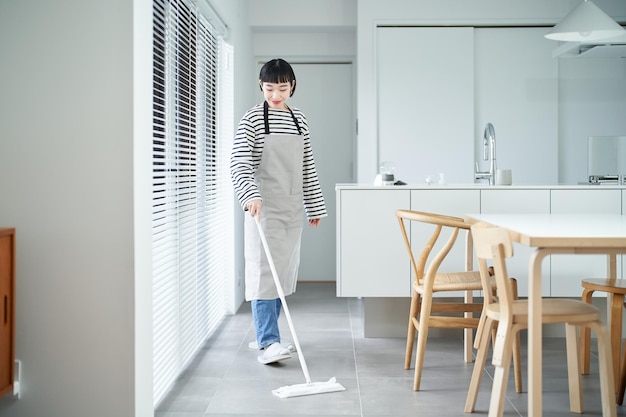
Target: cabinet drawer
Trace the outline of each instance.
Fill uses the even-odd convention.
[[[14,374],[14,312],[15,284],[14,229],[0,229],[0,397],[12,392],[13,388]]]

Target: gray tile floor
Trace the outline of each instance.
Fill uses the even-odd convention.
[[[347,391],[284,399],[274,396],[270,391],[281,386],[304,383],[304,378],[297,357],[274,365],[261,365],[257,361],[258,352],[248,349],[248,342],[254,340],[249,303],[245,303],[237,314],[226,318],[222,326],[199,353],[155,412],[155,417],[255,417],[276,415],[287,416],[362,416],[366,417],[467,416],[463,409],[473,365],[462,361],[462,336],[429,338],[425,366],[420,392],[412,391],[413,370],[403,370],[405,342],[403,338],[364,338],[362,328],[362,309],[360,300],[335,297],[335,283],[300,283],[296,294],[289,296],[287,300],[313,381],[325,381],[334,375]],[[552,338],[544,340],[544,415],[551,417],[576,415],[569,412],[564,339]],[[597,357],[594,353],[590,375],[583,376],[585,416],[601,416]],[[510,381],[504,416],[527,416],[527,393],[517,394]],[[487,415],[493,367],[489,364],[485,370],[475,415]],[[281,333],[284,341],[292,341],[286,320],[281,317]],[[626,417],[626,406],[618,408],[618,415]]]

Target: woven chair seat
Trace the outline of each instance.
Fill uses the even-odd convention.
[[[465,291],[469,290],[474,291],[482,291],[483,288],[479,271],[469,271],[465,272],[438,273],[435,277],[433,292],[452,291]],[[424,292],[423,281],[415,285],[415,291],[421,294]],[[492,280],[493,285],[495,288],[495,280]]]

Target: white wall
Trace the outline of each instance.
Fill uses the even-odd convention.
[[[16,355],[23,365],[22,399],[5,397],[0,400],[0,413],[4,416],[129,416],[135,413],[135,268],[145,274],[144,260],[134,258],[134,187],[133,54],[133,1],[68,0],[63,2],[24,1],[0,1],[0,92],[0,224],[16,227],[17,238],[16,269]],[[136,1],[139,8],[145,3],[151,11],[150,0]],[[151,31],[151,26],[137,30]]]
[[[341,29],[354,29],[356,22],[356,7],[363,0],[248,0],[248,13],[250,26],[258,30],[289,30],[294,32],[305,31],[315,28],[321,32],[335,32]],[[310,45],[301,45],[306,48]]]
[[[310,59],[314,62],[344,60],[353,60],[356,54],[356,12],[357,0],[248,0],[248,21],[253,33],[253,52],[255,60],[279,57],[298,60]],[[255,67],[252,80],[258,79],[258,67]],[[255,104],[261,96],[257,94],[251,104]],[[284,16],[277,20],[276,15]]]
[[[588,136],[622,136],[626,134],[626,59],[612,58],[608,59],[559,59],[559,103],[560,109],[559,154],[559,178],[571,183],[588,181],[586,169],[588,162]]]
[[[16,281],[16,356],[23,364],[21,399],[6,396],[0,399],[0,416],[100,417],[152,416],[151,219],[151,70],[152,2],[148,0],[68,0],[61,2],[22,0],[0,2],[0,205],[0,225],[17,228]],[[235,84],[241,86],[252,66],[250,34],[246,24],[245,1],[219,0],[216,7],[229,25],[235,48]],[[237,88],[236,111],[245,109],[254,90]]]
[[[152,212],[152,116],[153,87],[152,78],[146,75],[153,72],[152,61],[152,12],[153,6],[151,0],[134,0],[133,5],[133,52],[132,57],[133,69],[132,78],[133,82],[132,115],[125,114],[121,116],[132,120],[133,172],[134,179],[133,183],[134,257],[134,318],[132,310],[127,311],[134,320],[134,374],[132,380],[134,384],[134,408],[129,415],[140,417],[153,416],[153,388],[152,331],[153,327],[152,306],[152,226],[152,216],[145,215]],[[129,179],[120,177],[121,182]]]
[[[371,182],[377,171],[377,114],[375,30],[377,24],[417,24],[430,25],[463,24],[506,25],[553,25],[578,4],[580,0],[531,0],[502,2],[497,0],[476,0],[464,2],[433,0],[388,0],[383,2],[375,0],[359,0],[357,9],[358,69],[358,84],[357,88],[359,129],[358,146],[358,168],[357,181],[367,183]],[[561,131],[555,141],[559,141],[559,160],[553,163],[569,167],[559,171],[559,182],[576,182],[579,177],[571,167],[571,163],[578,164],[582,158],[586,161],[586,148],[563,137],[573,129],[569,127]],[[626,3],[622,0],[598,0],[594,2],[607,13],[620,22],[626,21]],[[614,120],[620,116],[621,106],[608,115],[601,112],[609,107],[614,97],[606,98],[602,97],[604,90],[597,92],[596,98],[604,102],[600,107],[586,106],[598,112],[584,115],[590,119],[597,115],[600,124],[609,117]],[[579,115],[569,116],[559,115],[559,124],[567,123],[571,119],[579,120]],[[622,74],[618,81],[624,82],[625,76],[622,65],[615,71]],[[622,124],[617,128],[613,122],[614,129],[626,129],[626,125]],[[498,59],[494,56],[494,66]],[[622,95],[621,103],[625,103]]]

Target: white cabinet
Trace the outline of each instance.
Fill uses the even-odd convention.
[[[430,187],[383,187],[338,185],[336,189],[338,218],[337,229],[337,297],[364,297],[363,310],[364,333],[369,337],[405,336],[412,279],[412,272],[394,211],[401,208],[459,216],[476,213],[490,214],[507,213],[587,213],[592,223],[594,214],[621,213],[622,207],[626,207],[626,190],[619,187],[548,187],[544,186],[518,187],[464,186]],[[581,292],[580,279],[584,277],[601,277],[606,275],[606,257],[601,255],[555,255],[544,259],[542,267],[542,296],[580,298]],[[516,243],[514,249],[515,256],[507,263],[509,274],[517,278],[520,297],[528,296],[528,266],[533,249]],[[442,270],[462,270],[465,266],[465,242],[459,241],[442,265]],[[412,224],[410,232],[411,242],[419,246],[424,237],[420,225]],[[622,260],[618,257],[618,276],[622,276]]]
[[[481,214],[508,213],[550,213],[550,190],[546,189],[482,189],[481,194]],[[528,270],[530,255],[534,249],[515,243],[514,248],[514,257],[507,262],[507,266],[509,275],[516,278],[518,282],[519,295],[523,297],[528,296]],[[542,295],[550,297],[550,276],[549,259],[545,259],[542,270]]]
[[[465,213],[478,213],[480,209],[480,190],[434,189],[408,190],[381,187],[376,189],[360,190],[338,189],[338,220],[337,295],[342,296],[381,297],[409,297],[411,293],[412,275],[409,259],[402,239],[398,222],[394,211],[401,208],[422,211],[435,212],[461,216]],[[443,270],[463,270],[465,266],[465,236],[463,235],[442,265]],[[412,225],[410,232],[412,244],[419,245],[431,235],[425,236],[418,225]]]
[[[337,237],[337,295],[355,297],[410,297],[412,273],[394,210],[401,208],[459,216],[475,213],[489,214],[508,213],[587,213],[592,223],[594,214],[620,214],[626,205],[626,191],[619,188],[597,187],[564,188],[554,187],[450,187],[337,187],[338,220]],[[563,297],[581,297],[580,279],[587,277],[602,277],[606,275],[606,257],[602,255],[554,255],[543,260],[542,296]],[[528,296],[528,267],[531,254],[534,249],[515,243],[514,249],[515,255],[508,263],[509,274],[517,279],[520,297]],[[459,241],[442,265],[442,270],[463,270],[465,266],[464,236],[459,236]],[[413,224],[410,233],[412,244],[420,246],[427,239],[421,225]],[[622,258],[618,256],[618,276],[622,277]]]
[[[411,289],[410,266],[395,213],[395,209],[410,209],[410,189],[383,189],[365,190],[339,190],[337,198],[338,210],[337,228],[338,234],[337,251],[337,295],[348,297],[354,296],[371,297],[409,297]]]
[[[580,297],[582,293],[581,279],[588,278],[601,278],[606,277],[607,256],[603,255],[551,255],[551,269],[550,273],[551,291],[552,296],[575,297]],[[621,214],[622,206],[622,191],[615,189],[586,189],[582,190],[551,190],[551,213],[589,214],[589,221],[593,222],[593,214]],[[621,277],[621,255],[618,260],[618,277]]]

